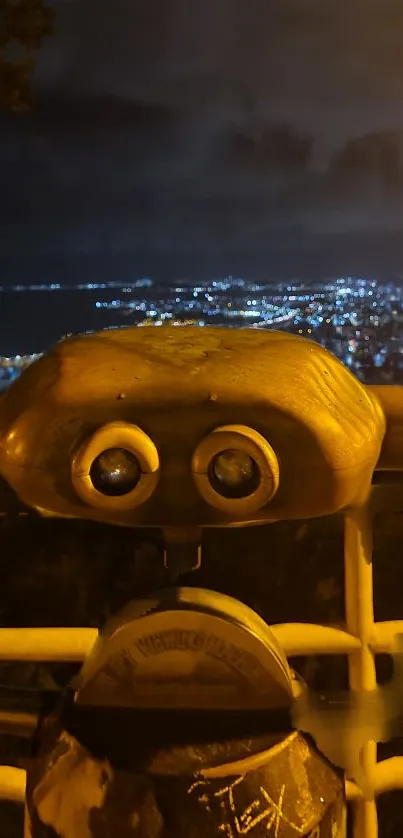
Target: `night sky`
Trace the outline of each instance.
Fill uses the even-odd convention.
[[[33,115],[0,116],[0,266],[0,283],[133,278],[143,273],[164,278],[230,273],[263,276],[403,272],[403,0],[82,0],[53,0],[57,15],[55,36],[46,42],[38,58],[35,82],[36,105]]]

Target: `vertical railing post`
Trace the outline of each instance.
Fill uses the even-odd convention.
[[[349,654],[349,681],[351,689],[357,691],[373,691],[377,686],[375,658],[370,646],[374,623],[372,545],[372,523],[368,507],[350,509],[345,516],[345,536],[344,553],[345,575],[345,614],[347,630],[362,642],[359,649]],[[378,833],[377,809],[375,800],[368,801],[361,798],[354,803],[354,838],[377,838]],[[373,789],[377,754],[377,743],[371,741],[362,748],[360,760],[370,785]]]

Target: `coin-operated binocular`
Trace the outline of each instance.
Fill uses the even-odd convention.
[[[88,519],[128,527],[160,527],[165,543],[165,561],[175,577],[201,564],[204,528],[252,525],[331,514],[366,503],[375,467],[389,468],[394,455],[393,437],[385,436],[387,411],[378,394],[362,386],[336,359],[315,344],[285,334],[245,330],[151,329],[115,331],[64,341],[26,371],[0,400],[0,472],[22,502],[45,516]],[[132,605],[105,627],[78,677],[60,701],[44,696],[35,712],[14,716],[20,726],[34,729],[34,759],[27,781],[27,835],[93,838],[135,836],[170,838],[245,834],[287,836],[345,836],[344,783],[339,771],[324,757],[308,734],[324,731],[311,717],[314,706],[267,625],[244,605],[221,595],[196,589],[174,588]],[[342,757],[333,763],[346,768]]]

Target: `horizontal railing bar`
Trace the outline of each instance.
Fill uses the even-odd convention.
[[[90,628],[0,628],[0,660],[7,661],[45,661],[81,662],[92,648],[98,635],[98,630]]]
[[[403,789],[403,756],[396,756],[378,762],[375,768],[375,794],[379,795],[388,791],[394,790]]]
[[[342,629],[318,624],[296,623],[285,623],[271,626],[271,629],[280,645],[288,657],[303,655],[324,655],[347,654],[352,653],[360,647],[360,639]],[[378,622],[374,624],[370,641],[370,645],[373,651],[378,654],[393,654],[396,650],[396,635],[403,635],[403,620]]]
[[[403,620],[396,620],[394,621],[388,621],[378,622],[374,624],[370,644],[372,649],[379,654],[392,654],[396,649],[395,637],[399,634],[403,634]]]
[[[395,790],[403,789],[403,756],[396,756],[377,762],[374,768],[374,792],[375,796],[379,796],[387,792]],[[363,797],[361,790],[358,785],[354,782],[346,780],[345,784],[346,798],[351,802],[357,801]]]
[[[325,655],[348,654],[360,648],[360,640],[342,629],[317,624],[297,623],[285,623],[270,626],[279,644],[284,651],[287,657],[307,655]]]
[[[22,769],[10,766],[0,766],[0,799],[23,803],[25,802],[26,778],[26,773],[24,769]]]
[[[346,798],[348,801],[353,803],[358,800],[362,799],[363,796],[361,790],[355,782],[349,780],[345,780],[345,790]]]
[[[90,651],[98,635],[98,630],[91,628],[0,628],[0,660],[7,661],[25,660],[30,661],[54,661],[81,662]],[[331,655],[352,653],[360,647],[360,640],[342,629],[324,625],[303,623],[272,624],[271,628],[278,642],[288,657],[303,655]],[[376,653],[393,653],[395,648],[395,635],[403,633],[403,620],[379,622],[374,624],[370,645]]]

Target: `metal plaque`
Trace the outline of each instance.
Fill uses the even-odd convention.
[[[77,682],[76,703],[153,709],[244,709],[282,707],[290,704],[292,696],[292,681],[287,662],[269,628],[251,609],[231,598],[213,592],[184,588],[173,591],[168,591],[153,599],[133,603],[107,625],[82,669]]]

